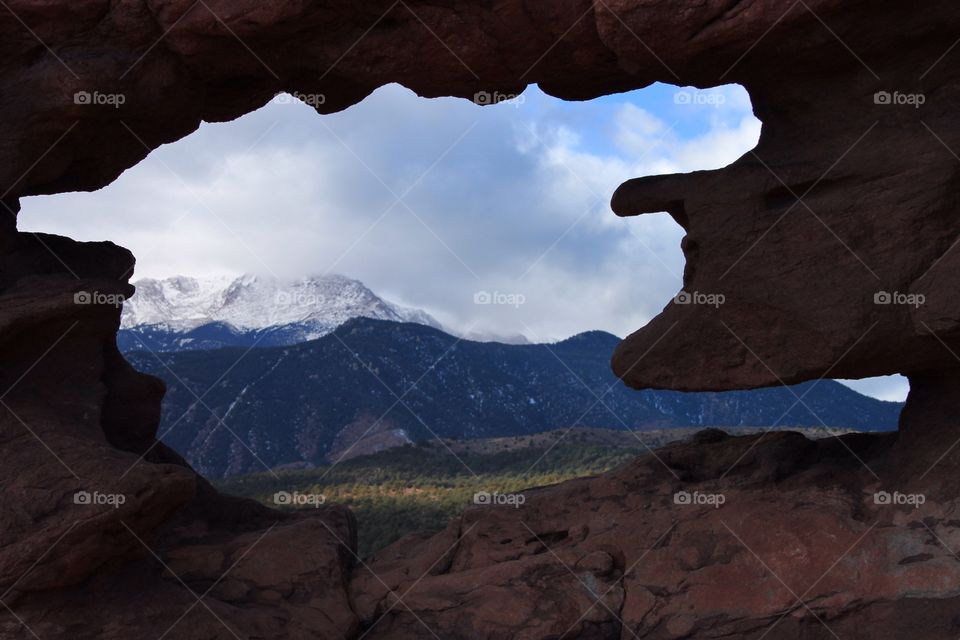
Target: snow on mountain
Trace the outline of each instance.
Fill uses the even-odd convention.
[[[474,330],[463,334],[459,336],[466,340],[485,343],[492,342],[513,345],[527,345],[534,343],[522,333],[501,333],[489,331],[478,331]]]
[[[283,327],[296,327],[296,341],[311,340],[327,334],[351,318],[359,317],[417,323],[441,329],[438,322],[426,312],[393,304],[377,296],[361,282],[339,275],[308,277],[293,281],[283,281],[267,276],[245,274],[238,277],[219,277],[197,278],[177,276],[161,280],[143,279],[135,282],[136,294],[124,304],[120,329],[137,330],[147,328],[172,333],[187,333],[208,325],[226,325],[239,334]]]

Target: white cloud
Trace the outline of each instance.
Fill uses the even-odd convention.
[[[909,388],[909,382],[904,376],[896,375],[854,380],[840,380],[838,381],[859,392],[882,400],[903,402],[906,398]]]

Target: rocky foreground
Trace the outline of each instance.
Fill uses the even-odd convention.
[[[957,493],[960,340],[958,218],[960,14],[951,0],[913,4],[890,0],[661,0],[274,2],[227,0],[8,0],[0,13],[0,205],[0,638],[561,638],[955,638],[960,634]],[[129,296],[134,257],[115,245],[16,232],[20,197],[103,187],[157,147],[192,133],[203,121],[227,121],[264,105],[280,90],[305,96],[326,113],[348,107],[387,82],[400,82],[425,96],[508,96],[535,82],[553,96],[584,100],[659,82],[702,86],[741,83],[764,126],[757,148],[723,170],[631,180],[614,195],[613,209],[624,216],[666,210],[686,231],[684,289],[692,295],[724,295],[724,305],[676,304],[620,344],[613,370],[632,387],[695,390],[750,388],[828,377],[854,378],[900,372],[910,377],[911,392],[896,435],[810,441],[788,434],[725,439],[711,436],[656,452],[610,475],[530,492],[522,508],[473,508],[441,535],[397,543],[366,565],[355,562],[351,513],[333,506],[290,516],[219,495],[155,438],[163,385],[133,370],[115,347],[122,299]]]
[[[663,448],[606,475],[527,492],[525,504],[472,508],[436,537],[401,540],[352,573],[350,592],[356,613],[372,638],[457,638],[854,638],[868,625],[876,638],[948,638],[956,634],[960,563],[951,550],[960,544],[960,523],[955,518],[956,480],[923,483],[924,494],[908,482],[894,483],[898,493],[886,505],[883,491],[895,491],[872,475],[871,469],[889,480],[897,476],[889,466],[891,437],[861,436],[814,442],[792,432],[738,438],[706,430],[694,442]]]

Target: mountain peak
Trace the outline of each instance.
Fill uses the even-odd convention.
[[[359,281],[339,274],[305,276],[295,280],[284,280],[268,275],[248,273],[237,276],[215,276],[199,278],[179,275],[161,279],[144,279],[134,282],[138,292],[124,304],[121,329],[144,333],[147,329],[155,338],[158,331],[181,336],[215,324],[237,333],[269,331],[283,333],[290,342],[300,342],[321,337],[352,318],[359,317],[417,323],[440,328],[439,323],[425,311],[403,307],[384,300]]]
[[[622,339],[608,332],[600,330],[590,330],[569,337],[558,342],[557,344],[573,346],[583,344],[588,344],[592,345],[601,344],[605,345],[609,344],[614,346],[618,344]]]

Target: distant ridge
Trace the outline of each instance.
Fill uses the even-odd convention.
[[[436,438],[470,439],[525,435],[574,426],[639,431],[677,427],[823,427],[862,430],[894,430],[902,404],[872,399],[830,379],[793,386],[721,393],[691,393],[629,389],[613,376],[608,359],[619,338],[604,332],[590,331],[553,344],[515,345],[461,340],[432,327],[356,317],[320,339],[286,347],[155,354],[133,352],[127,356],[137,368],[162,378],[168,386],[160,432],[164,440],[206,476],[217,477],[264,471],[266,467],[311,467],[335,460]],[[205,394],[199,404],[195,395]]]

